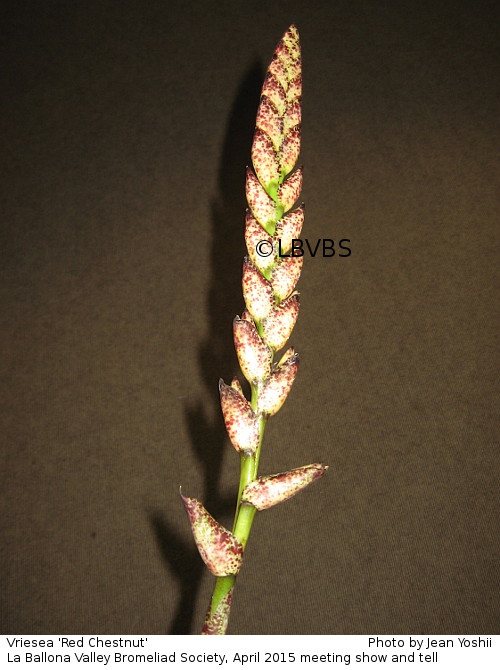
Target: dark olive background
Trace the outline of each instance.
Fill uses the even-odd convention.
[[[261,473],[277,472],[318,460],[331,465],[327,476],[290,502],[258,515],[238,582],[230,624],[231,634],[499,633],[498,283],[498,18],[496,2],[372,2],[368,0],[290,2],[70,1],[4,2],[1,20],[2,117],[1,314],[1,498],[0,633],[197,634],[213,583],[196,553],[177,491],[199,498],[221,522],[231,525],[239,459],[225,437],[218,401],[217,379],[238,373],[230,325],[242,308],[240,276],[243,253],[244,180],[263,75],[277,41],[292,21],[301,31],[304,70],[303,145],[300,162],[305,168],[306,238],[350,239],[351,257],[307,258],[300,283],[301,313],[291,340],[301,356],[301,370],[285,407],[268,423]]]

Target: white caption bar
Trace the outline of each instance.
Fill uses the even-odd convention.
[[[0,637],[0,663],[3,668],[39,670],[43,668],[76,670],[128,668],[148,668],[152,670],[188,670],[225,668],[229,670],[293,670],[297,668],[316,669],[356,667],[376,670],[388,668],[443,670],[462,670],[473,668],[484,670],[498,670],[500,666],[500,635],[469,635],[429,636],[425,635],[399,636],[378,635],[364,636],[183,636],[126,635],[118,636],[95,635],[45,636],[5,635]]]

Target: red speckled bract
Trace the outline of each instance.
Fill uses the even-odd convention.
[[[266,134],[271,139],[274,150],[275,156],[277,151],[279,151],[283,137],[284,123],[283,113],[280,113],[273,102],[266,95],[262,95],[260,104],[257,115],[256,123],[257,129]]]
[[[278,202],[282,205],[284,211],[286,212],[291,209],[297,200],[302,189],[303,175],[302,168],[298,168],[281,186],[278,191],[277,198]]]
[[[279,59],[275,53],[275,56],[271,62],[268,69],[272,75],[280,84],[285,92],[286,96],[289,82],[285,68],[282,63]]]
[[[328,467],[322,464],[314,463],[282,473],[260,477],[246,486],[242,495],[242,501],[252,505],[259,511],[266,509],[287,500],[295,495],[311,483],[324,475]]]
[[[271,416],[277,413],[282,406],[290,391],[296,376],[298,370],[299,362],[298,354],[289,355],[285,354],[286,358],[272,373],[264,382],[260,391],[258,401],[258,408],[259,412]]]
[[[301,99],[302,91],[302,78],[300,74],[290,83],[287,93],[287,101],[290,102]]]
[[[286,254],[290,251],[293,239],[298,239],[301,233],[304,221],[304,207],[302,204],[300,207],[289,213],[276,223],[275,237],[280,241],[280,248],[279,250],[282,255]]]
[[[271,312],[275,305],[273,289],[270,282],[264,278],[257,268],[253,264],[249,258],[245,258],[243,265],[242,285],[243,295],[247,309],[254,320],[258,321],[265,318]]]
[[[240,367],[246,379],[250,382],[255,382],[263,379],[269,375],[271,369],[272,353],[268,345],[263,342],[257,331],[254,323],[241,318],[236,317],[233,322],[234,343]]]
[[[227,385],[220,379],[219,387],[222,411],[227,431],[233,446],[238,451],[253,452],[257,449],[259,442],[259,427],[257,418],[250,405],[250,404],[239,390]]]
[[[290,256],[287,258],[283,258],[273,271],[271,277],[271,281],[272,289],[277,300],[279,302],[287,298],[294,289],[299,279],[303,264],[303,256]]]
[[[291,129],[301,124],[301,104],[299,100],[294,100],[287,108],[283,118],[283,131],[284,135],[287,135]]]
[[[301,132],[300,127],[294,127],[285,137],[281,148],[280,157],[280,167],[283,175],[287,175],[293,168],[297,162],[300,151]]]
[[[238,379],[236,377],[232,379],[231,386],[231,387],[237,391],[238,391],[241,396],[244,397],[243,390],[241,385]]]
[[[299,310],[299,298],[297,294],[294,294],[277,306],[266,318],[263,322],[263,338],[270,347],[277,351],[284,347],[290,336],[298,316]]]
[[[216,576],[237,575],[240,569],[243,557],[243,547],[237,538],[214,519],[197,499],[185,497],[180,493],[191,527],[194,538],[201,557],[211,572]]]
[[[270,101],[280,117],[283,117],[288,105],[287,96],[283,87],[277,78],[273,75],[272,71],[268,71],[262,89],[262,97]],[[260,107],[259,109],[258,118],[260,111]]]
[[[245,221],[245,241],[249,256],[255,267],[262,273],[275,264],[276,260],[276,255],[274,247],[274,238],[265,232],[260,224],[259,224],[250,211],[248,211]]]
[[[268,194],[250,169],[247,169],[246,176],[246,195],[248,204],[255,218],[268,233],[274,234],[275,224],[277,214],[276,205],[272,198]]]
[[[288,50],[290,59],[295,61],[301,57],[298,31],[295,25],[291,25],[287,31],[284,34],[281,41],[285,44]]]
[[[232,587],[219,603],[215,611],[212,613],[211,608],[209,608],[201,634],[204,635],[224,635],[227,628],[232,597],[233,589]]]
[[[260,182],[265,187],[273,182],[277,185],[280,175],[280,171],[281,165],[271,139],[268,134],[258,128],[255,132],[251,153],[252,157],[252,161],[255,171]]]

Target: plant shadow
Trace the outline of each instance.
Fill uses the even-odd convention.
[[[228,120],[219,164],[217,192],[211,204],[212,240],[210,254],[210,276],[207,293],[208,336],[199,344],[198,357],[201,375],[206,391],[194,404],[186,406],[185,414],[192,447],[203,473],[203,493],[197,497],[215,518],[229,515],[235,503],[235,491],[224,493],[220,491],[224,452],[227,448],[227,437],[220,409],[217,382],[219,378],[231,380],[238,368],[233,344],[231,323],[235,315],[241,313],[243,302],[241,287],[241,270],[245,249],[243,229],[245,206],[245,160],[250,161],[250,151],[264,71],[259,62],[255,62],[247,71],[238,89]],[[197,598],[205,568],[192,541],[188,545],[161,512],[152,512],[150,521],[165,563],[180,584],[178,604],[167,634],[191,634]]]

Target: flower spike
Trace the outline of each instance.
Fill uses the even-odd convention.
[[[300,152],[302,115],[301,108],[302,84],[300,43],[297,28],[292,24],[277,45],[263,84],[251,152],[252,166],[246,168],[245,189],[248,206],[245,221],[245,241],[247,252],[243,265],[242,286],[245,309],[233,322],[233,338],[239,366],[250,387],[249,401],[236,377],[229,384],[219,381],[220,402],[225,425],[231,443],[240,456],[240,477],[235,517],[231,532],[219,524],[196,499],[182,497],[201,556],[211,571],[218,576],[202,631],[202,635],[222,635],[226,633],[236,575],[240,570],[243,553],[256,512],[287,500],[326,472],[327,466],[317,463],[274,475],[259,477],[258,473],[264,430],[268,419],[280,410],[290,391],[298,371],[299,358],[293,347],[288,347],[277,363],[274,359],[276,352],[285,349],[299,315],[299,295],[296,289],[304,258],[294,254],[293,242],[300,237],[304,221],[304,207],[299,201],[303,180],[303,168],[296,165]]]

